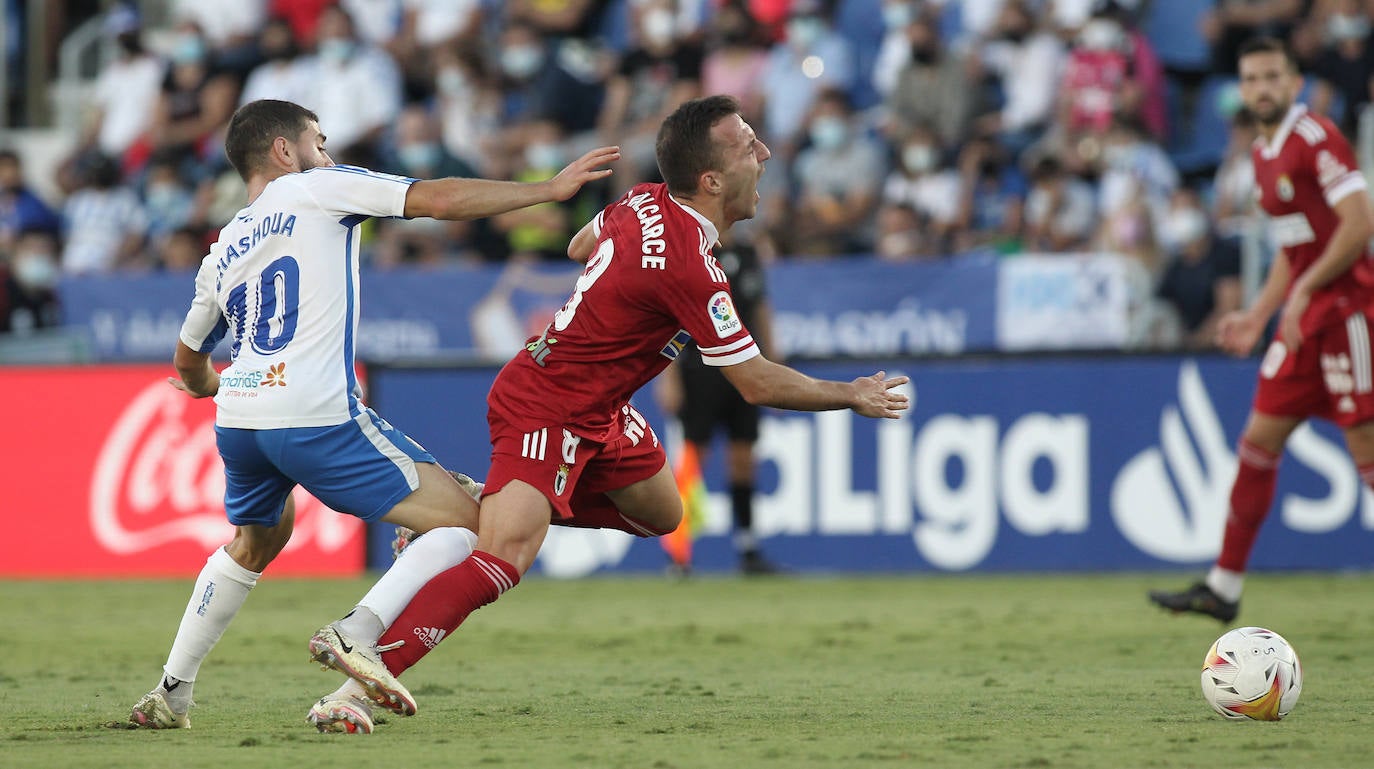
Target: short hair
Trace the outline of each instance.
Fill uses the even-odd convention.
[[[740,111],[739,101],[730,95],[714,95],[685,102],[664,120],[657,135],[655,147],[657,165],[670,193],[684,196],[696,192],[701,174],[711,170],[722,170],[721,149],[711,137],[710,131],[718,121]]]
[[[1300,68],[1297,58],[1289,47],[1281,39],[1265,36],[1250,39],[1243,43],[1239,49],[1237,57],[1238,61],[1249,55],[1256,54],[1276,53],[1283,56],[1291,72],[1299,72]]]
[[[231,118],[227,131],[225,143],[225,153],[230,163],[245,181],[261,165],[276,138],[282,136],[294,142],[306,129],[311,121],[318,122],[318,116],[313,111],[292,102],[272,99],[262,99],[247,103],[238,109]]]

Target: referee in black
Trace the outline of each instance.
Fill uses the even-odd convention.
[[[658,376],[656,394],[664,412],[677,415],[682,425],[685,439],[695,447],[703,467],[717,429],[724,429],[728,439],[726,461],[733,525],[733,542],[742,572],[749,575],[772,574],[780,570],[763,555],[752,529],[755,486],[754,446],[759,434],[760,407],[748,404],[717,368],[704,364],[694,347],[681,353],[666,376]],[[762,238],[753,242],[726,234],[714,253],[727,276],[736,310],[766,358],[777,361],[773,343],[771,308],[767,298],[761,254],[771,257],[771,249]]]

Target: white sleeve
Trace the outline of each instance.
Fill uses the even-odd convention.
[[[400,217],[404,215],[406,194],[410,185],[417,179],[376,172],[353,166],[338,165],[312,169],[298,176],[299,182],[324,211],[338,217],[361,215],[367,217]]]
[[[212,249],[211,253],[204,258],[197,273],[194,298],[179,333],[180,340],[191,349],[205,353],[211,352],[228,330],[228,324],[218,305],[216,291],[218,273],[216,249]]]

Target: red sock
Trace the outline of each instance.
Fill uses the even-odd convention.
[[[503,560],[482,551],[475,551],[464,562],[439,574],[424,585],[379,640],[378,645],[383,647],[397,641],[405,641],[399,648],[382,652],[382,658],[392,675],[399,675],[426,655],[445,637],[459,626],[471,612],[494,601],[503,593],[520,582],[520,574],[513,566]]]
[[[1221,552],[1216,562],[1217,567],[1231,571],[1244,572],[1256,538],[1273,502],[1280,456],[1243,440],[1238,445],[1239,466],[1230,497],[1230,505]]]

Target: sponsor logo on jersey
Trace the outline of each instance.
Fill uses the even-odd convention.
[[[286,387],[285,362],[270,366],[266,375],[263,380],[263,386],[269,387],[274,386]]]
[[[728,338],[740,329],[742,325],[728,292],[720,291],[712,295],[708,303],[708,310],[718,336],[723,339]]]
[[[1294,187],[1292,182],[1287,175],[1280,175],[1276,182],[1276,193],[1280,200],[1285,201],[1291,201],[1294,196]]]

